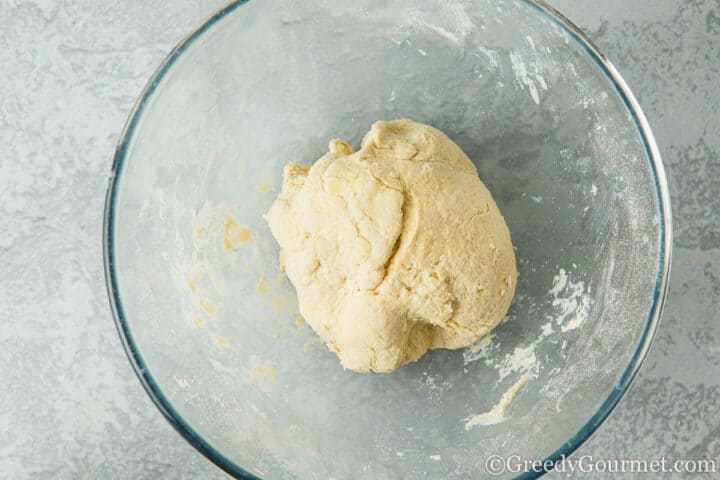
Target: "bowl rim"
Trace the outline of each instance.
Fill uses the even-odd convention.
[[[672,217],[668,184],[660,153],[648,121],[628,85],[611,62],[577,26],[543,0],[521,0],[545,16],[584,49],[587,54],[610,82],[623,101],[641,138],[653,177],[660,218],[660,244],[658,274],[653,293],[653,301],[636,349],[616,385],[594,413],[577,432],[543,460],[543,465],[556,464],[569,456],[594,434],[618,404],[631,385],[651,346],[660,321],[668,286],[672,256]],[[105,201],[103,228],[103,256],[106,287],[115,325],[127,356],[141,384],[160,412],[177,432],[191,445],[218,467],[234,478],[245,480],[262,480],[255,475],[229,459],[201,436],[179,413],[165,396],[150,372],[134,340],[122,306],[115,269],[114,234],[115,206],[119,182],[129,146],[148,99],[152,96],[161,80],[187,48],[221,19],[250,0],[231,0],[208,17],[177,44],[165,58],[146,84],[128,117],[115,150]],[[531,470],[521,473],[516,479],[528,480],[538,478],[550,469],[543,469],[538,471]]]

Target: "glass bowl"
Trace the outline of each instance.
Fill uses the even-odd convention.
[[[107,196],[104,242],[108,291],[120,336],[139,379],[164,416],[199,451],[236,478],[332,478],[337,479],[535,477],[541,473],[512,462],[558,459],[573,452],[603,421],[627,389],[648,350],[659,321],[669,273],[671,246],[671,222],[667,183],[656,144],[639,106],[616,70],[578,29],[542,2],[485,0],[424,1],[233,1],[184,39],[157,70],[134,108],[118,146]],[[310,164],[325,152],[329,140],[340,136],[356,146],[373,121],[408,117],[432,125],[447,133],[471,157],[507,220],[517,252],[519,277],[516,297],[505,321],[487,339],[463,350],[436,350],[391,374],[362,375],[345,370],[298,316],[293,290],[278,267],[278,248],[263,218],[280,187],[282,167],[290,161]],[[527,379],[500,419],[474,416],[493,409],[512,385]],[[492,458],[510,458],[501,473],[488,462]]]

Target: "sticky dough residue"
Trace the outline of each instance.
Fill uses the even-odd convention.
[[[509,388],[502,396],[501,400],[489,411],[469,417],[465,424],[465,430],[469,430],[475,426],[486,426],[498,424],[505,420],[505,413],[512,401],[520,390],[530,378],[529,374],[525,373],[520,377],[518,381]]]
[[[183,310],[188,312],[188,326],[207,338],[212,345],[219,348],[215,353],[225,350],[243,354],[235,343],[221,332],[226,318],[235,314],[221,302],[228,295],[237,295],[236,291],[226,285],[227,270],[231,269],[248,276],[250,287],[260,304],[268,313],[273,312],[276,316],[287,317],[294,329],[305,332],[304,323],[299,315],[295,298],[287,293],[285,275],[279,272],[277,276],[267,277],[258,271],[256,265],[242,261],[247,256],[263,242],[261,235],[244,224],[242,212],[226,205],[207,202],[193,213],[188,227],[191,240],[189,251],[184,252],[185,261],[176,267],[177,288],[187,291]],[[255,356],[250,356],[247,380],[257,382],[275,379],[277,370],[271,361]],[[273,177],[269,172],[264,182],[256,187],[258,195],[273,191]],[[237,373],[217,359],[207,357],[213,369],[227,373]]]
[[[197,329],[206,329],[206,333],[214,344],[220,347],[229,347],[232,343],[227,337],[214,333],[218,318],[222,315],[223,306],[220,300],[227,292],[225,280],[220,273],[223,269],[224,265],[214,265],[210,262],[208,252],[213,250],[224,252],[222,258],[230,258],[238,246],[249,242],[254,234],[250,229],[240,224],[235,218],[233,209],[224,206],[205,203],[202,208],[194,212],[191,223],[192,247],[185,263],[177,269],[177,275],[180,288],[185,288],[188,293],[186,310],[190,311],[190,325]]]

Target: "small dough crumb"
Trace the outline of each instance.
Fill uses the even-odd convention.
[[[300,314],[348,369],[360,372],[388,372],[417,359],[429,349],[466,347],[484,336],[503,319],[515,292],[517,272],[509,230],[491,195],[478,176],[475,166],[460,148],[438,129],[408,120],[374,123],[356,152],[343,140],[331,140],[327,153],[311,167],[291,163],[285,166],[283,188],[266,217],[280,248],[280,264],[297,290]]]
[[[256,291],[257,291],[262,294],[266,294],[268,291],[266,284],[263,277],[261,277],[256,286]]]
[[[217,307],[214,305],[209,301],[205,299],[200,299],[199,304],[201,308],[205,313],[211,317],[215,317],[217,313]]]
[[[273,379],[277,376],[277,372],[272,363],[267,360],[263,362],[259,356],[253,356],[251,361],[251,365],[250,374],[253,380]]]
[[[239,244],[248,242],[252,233],[253,232],[249,229],[238,225],[235,220],[228,216],[225,220],[223,230],[223,248],[226,250],[231,250],[237,247]]]
[[[187,275],[186,279],[186,283],[188,287],[189,290],[194,294],[197,290],[197,285],[195,279]]]

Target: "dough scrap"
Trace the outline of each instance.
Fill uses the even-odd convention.
[[[503,319],[514,295],[517,273],[509,230],[488,189],[483,185],[471,160],[444,133],[432,127],[405,119],[373,124],[356,153],[344,140],[331,140],[328,152],[311,167],[290,163],[285,167],[283,187],[266,217],[280,248],[280,263],[297,291],[300,311],[304,319],[339,358],[345,368],[361,372],[389,372],[422,356],[428,349],[466,347],[485,335]]]

